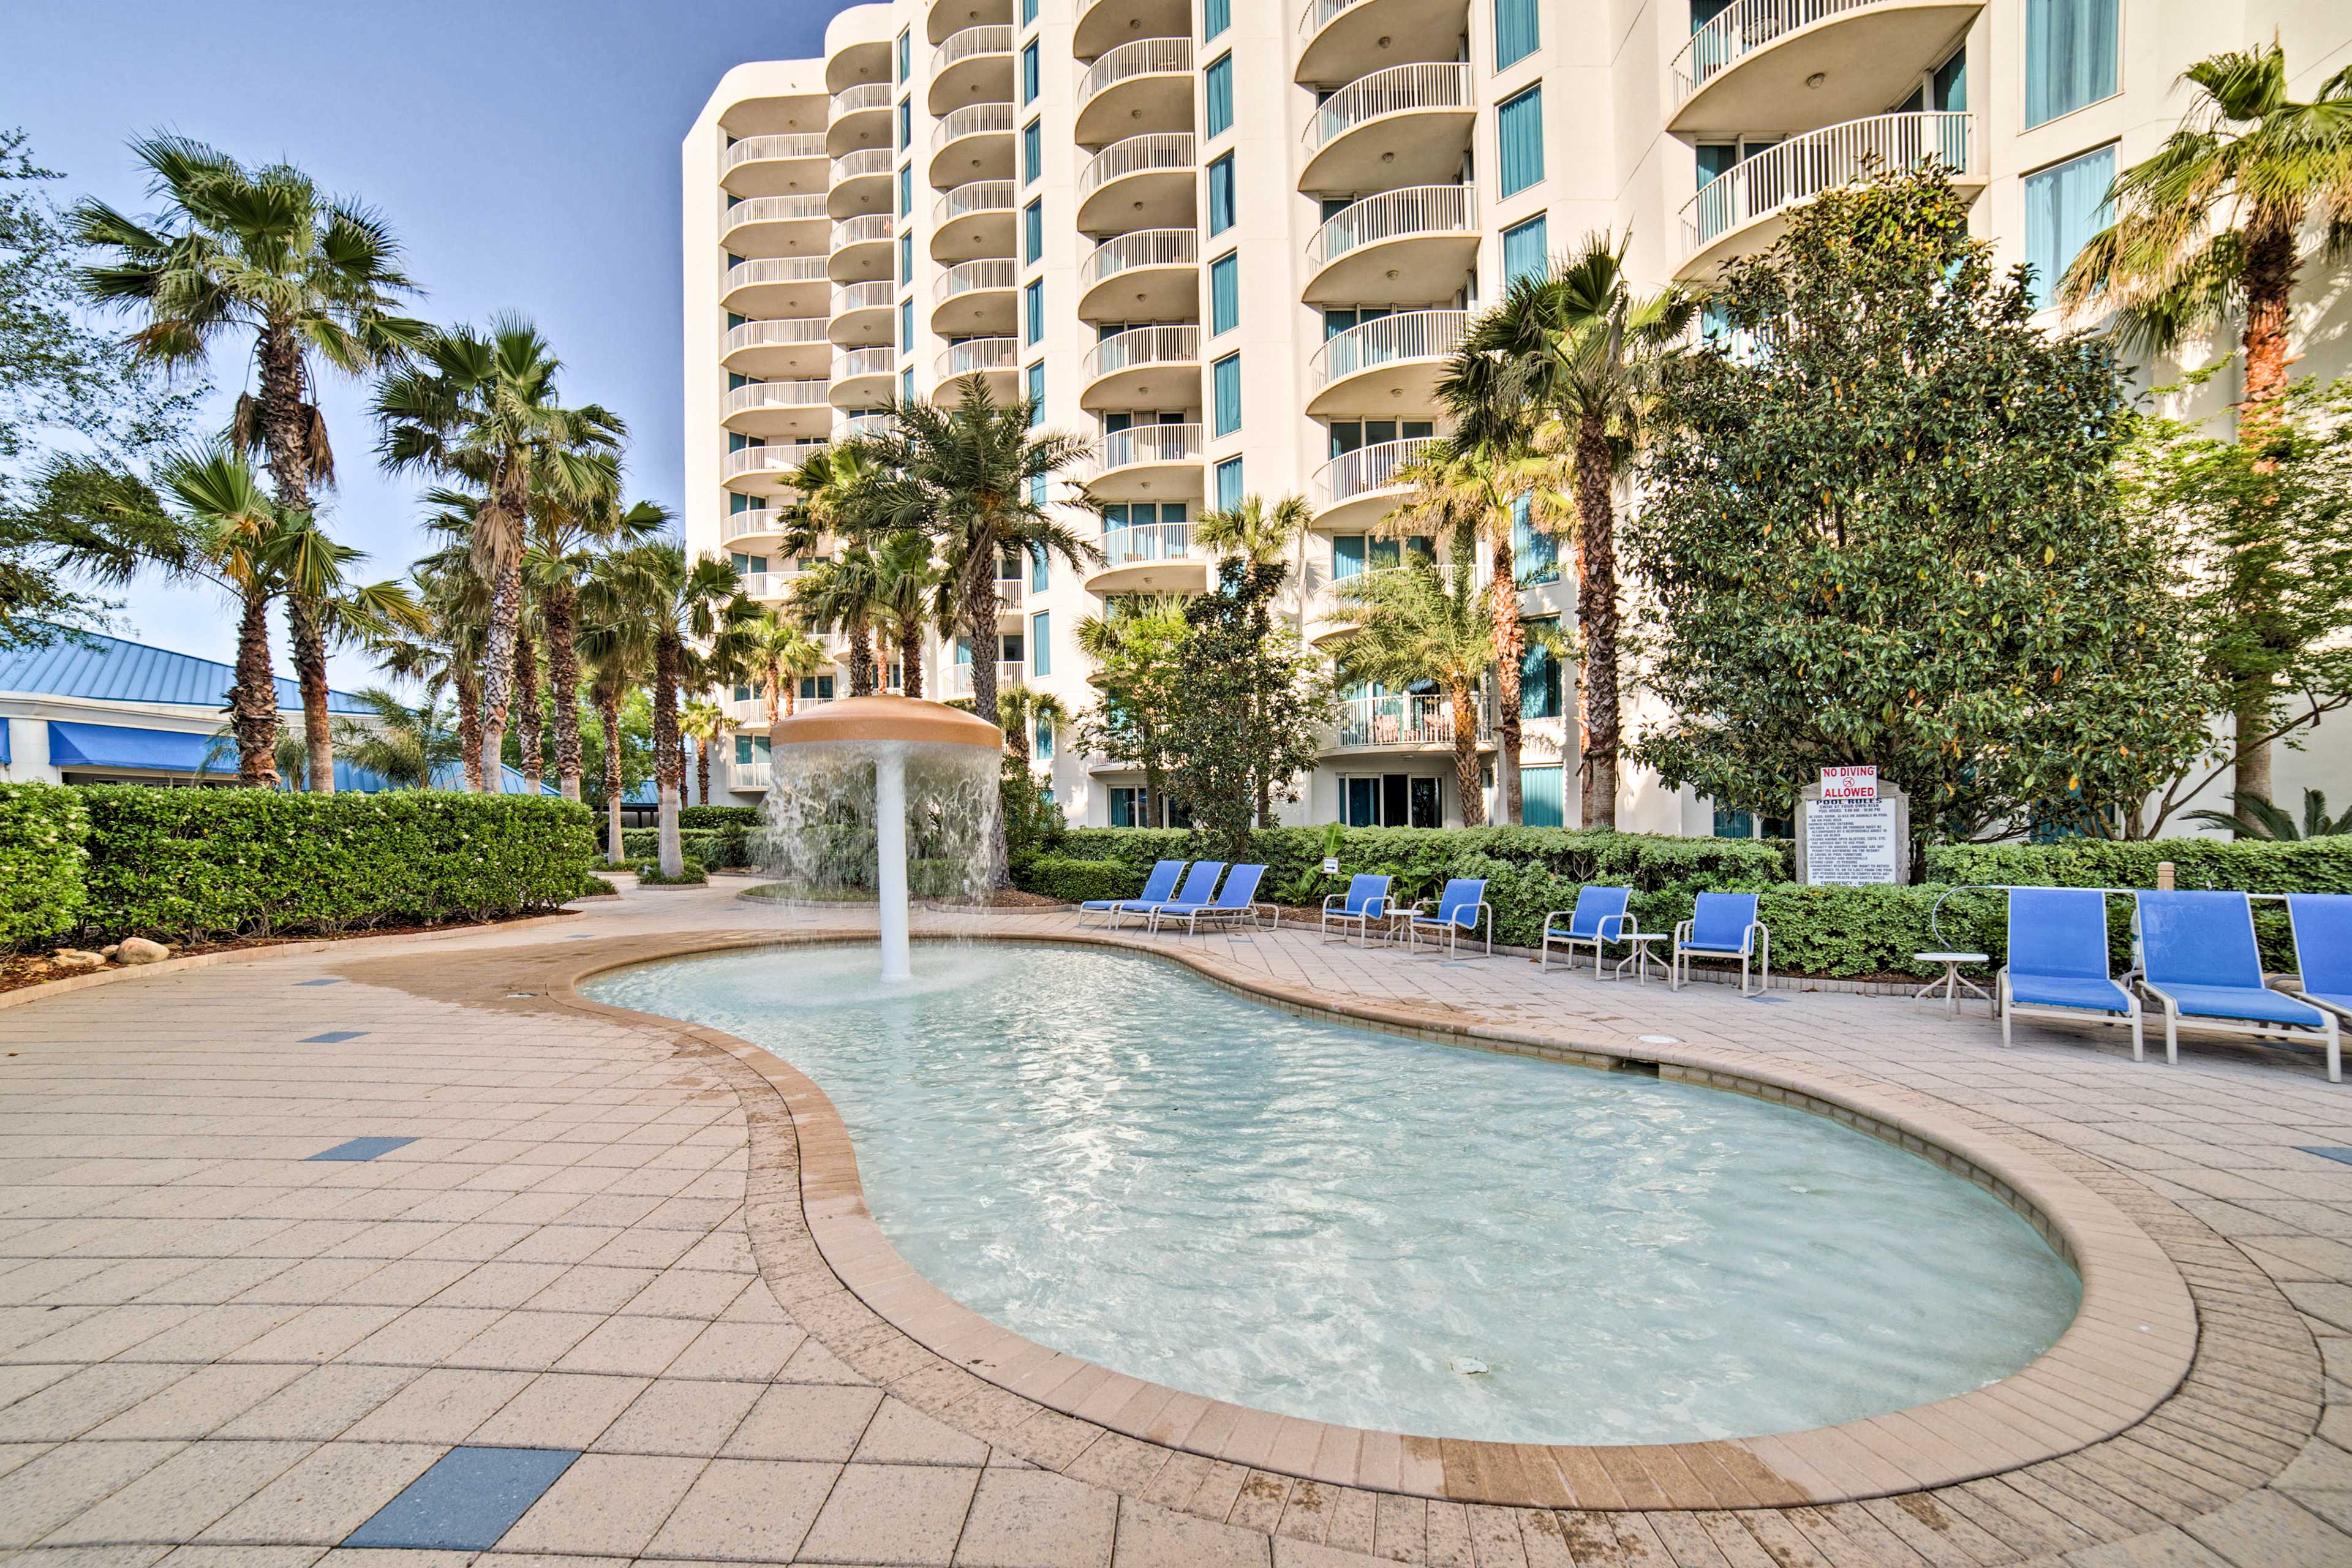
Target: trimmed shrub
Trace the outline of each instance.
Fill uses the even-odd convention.
[[[747,831],[740,828],[721,826],[713,828],[680,829],[681,854],[709,866],[739,867],[751,865]],[[625,856],[631,860],[658,858],[658,828],[625,829],[623,837]]]
[[[657,859],[650,858],[630,861],[628,868],[636,875],[641,885],[655,886],[704,885],[708,879],[706,868],[693,858],[683,858],[679,876],[668,877],[661,874]]]
[[[679,809],[680,829],[740,828],[747,831],[761,826],[764,819],[762,808],[753,805],[686,805]]]
[[[1092,900],[1133,898],[1140,894],[1149,867],[1120,860],[1088,860],[1053,856],[1036,856],[1028,860],[1026,875],[1021,884],[1024,890],[1074,904]]]
[[[2352,835],[2298,841],[2236,840],[2182,838],[2148,841],[2071,840],[2054,844],[1938,845],[1927,849],[1930,878],[1949,883],[2154,889],[2158,862],[2174,863],[2177,887],[2262,892],[2352,892]]]
[[[0,784],[0,950],[31,944],[73,929],[85,910],[89,896],[87,879],[89,816],[77,790],[42,784]]]

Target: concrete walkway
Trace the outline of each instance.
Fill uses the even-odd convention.
[[[2144,1422],[2071,1455],[1967,1484],[1817,1507],[1537,1509],[1434,1500],[1213,1461],[1057,1416],[1007,1421],[1004,1405],[923,1378],[919,1347],[851,1301],[810,1240],[792,1169],[793,1121],[761,1079],[695,1030],[614,1017],[569,1002],[568,981],[593,957],[794,923],[712,891],[639,891],[553,921],[148,973],[0,1009],[0,1553],[46,1564],[563,1564],[677,1562],[1057,1564],[1755,1565],[2231,1564],[2238,1568],[2352,1563],[2352,1166],[2309,1150],[2352,1150],[2352,1088],[2330,1088],[2311,1058],[2244,1046],[2190,1043],[2179,1068],[2132,1064],[2116,1041],[2030,1029],[2004,1054],[1990,1025],[1874,997],[1595,984],[1509,959],[1411,963],[1291,935],[1200,939],[1192,949],[1234,977],[1619,1047],[1655,1034],[1900,1096],[2062,1165],[2155,1237],[2190,1285],[2200,1328],[2189,1377]],[[992,918],[998,934],[1067,929],[1065,917]]]

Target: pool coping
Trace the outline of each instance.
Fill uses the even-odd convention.
[[[1979,1184],[2027,1219],[2079,1274],[2084,1292],[2076,1318],[2051,1348],[2018,1372],[1966,1394],[1834,1426],[1745,1437],[1658,1445],[1542,1445],[1423,1436],[1276,1415],[1169,1388],[1039,1344],[982,1316],[931,1284],[898,1254],[866,1210],[853,1144],[837,1110],[814,1080],[772,1052],[719,1030],[589,1000],[577,988],[596,975],[701,953],[835,943],[868,936],[852,929],[730,937],[686,933],[621,958],[589,954],[566,983],[565,1005],[631,1021],[661,1025],[723,1052],[764,1081],[784,1106],[793,1147],[762,1157],[755,1117],[751,1187],[760,1194],[763,1163],[788,1184],[822,1267],[916,1355],[883,1357],[898,1368],[870,1376],[938,1413],[917,1380],[960,1372],[1021,1403],[1143,1444],[1297,1479],[1458,1502],[1601,1510],[1784,1508],[1900,1495],[2004,1473],[2078,1451],[2137,1426],[2179,1387],[2198,1350],[2198,1319],[2186,1279],[2167,1252],[2119,1207],[2045,1158],[1927,1106],[1905,1090],[1827,1082],[1785,1066],[1678,1043],[1633,1051],[1500,1026],[1454,1022],[1444,1010],[1348,1001],[1229,971],[1206,956],[1106,931],[1025,932],[978,939],[1142,953],[1174,962],[1227,990],[1296,1014],[1412,1037],[1610,1070],[1641,1070],[1806,1110],[1906,1149]],[[993,1426],[1019,1425],[1017,1409],[992,1411]]]

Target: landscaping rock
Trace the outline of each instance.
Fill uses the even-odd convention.
[[[131,937],[122,942],[114,956],[123,964],[137,965],[161,962],[170,956],[170,951],[164,945],[145,938]]]
[[[114,959],[119,953],[121,947],[121,943],[110,943],[99,950],[101,955],[109,959]]]
[[[59,949],[53,955],[53,962],[58,968],[72,971],[89,970],[104,967],[108,961],[102,954],[81,950]]]

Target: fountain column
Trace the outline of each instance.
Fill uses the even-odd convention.
[[[877,748],[876,758],[876,833],[881,979],[885,984],[911,980],[908,888],[906,858],[906,757],[903,746],[885,743]]]

